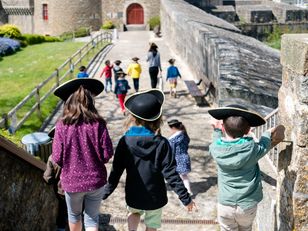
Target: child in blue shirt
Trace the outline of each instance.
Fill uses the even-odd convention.
[[[124,115],[125,115],[125,109],[124,104],[125,98],[127,93],[130,88],[130,87],[127,80],[125,79],[126,73],[125,73],[122,71],[118,71],[117,74],[117,81],[116,81],[114,93],[115,93],[119,101],[121,109]]]
[[[77,78],[86,78],[90,76],[86,73],[87,70],[85,66],[81,66],[79,69],[80,72],[77,74]]]
[[[240,230],[251,231],[253,222],[256,215],[257,205],[263,198],[262,190],[261,175],[258,161],[269,151],[271,147],[282,141],[284,137],[284,127],[280,125],[263,133],[258,143],[251,137],[247,136],[251,128],[265,124],[266,121],[258,114],[250,111],[239,105],[230,105],[225,107],[208,110],[209,114],[218,120],[222,120],[224,122],[217,121],[213,124],[214,130],[213,141],[209,148],[209,152],[217,163],[218,173],[218,220],[222,231],[233,230]]]
[[[170,86],[170,95],[175,97],[176,99],[176,94],[177,78],[180,77],[181,79],[181,75],[177,67],[175,66],[174,65],[175,59],[171,59],[168,61],[170,65],[167,70],[167,76],[166,81],[168,81]]]

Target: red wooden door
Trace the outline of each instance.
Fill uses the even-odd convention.
[[[144,12],[142,6],[140,4],[134,3],[135,4],[131,4],[127,9],[127,24],[144,24]]]

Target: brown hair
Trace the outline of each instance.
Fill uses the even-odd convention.
[[[250,126],[248,122],[244,117],[240,116],[230,116],[223,120],[223,122],[224,128],[226,133],[233,138],[243,137],[246,133],[247,134],[250,128]]]
[[[159,117],[157,120],[153,121],[146,121],[136,117],[131,114],[129,114],[128,117],[125,122],[124,126],[126,130],[130,129],[128,128],[135,125],[136,126],[143,126],[157,134],[160,134],[160,127],[162,126],[163,122],[162,117]]]
[[[69,125],[76,124],[81,122],[90,123],[98,121],[106,123],[105,122],[105,121],[98,113],[95,107],[94,103],[94,99],[91,93],[88,89],[86,89],[81,85],[77,91],[76,91],[72,94],[70,96],[65,102],[63,110],[63,114],[61,119],[63,123]]]
[[[176,129],[181,131],[186,135],[189,137],[185,126],[184,126],[182,122],[178,121],[180,122],[169,125],[170,128],[176,128]]]

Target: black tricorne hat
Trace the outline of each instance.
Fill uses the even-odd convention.
[[[235,116],[241,116],[245,118],[248,122],[251,127],[254,127],[262,125],[266,123],[262,116],[254,112],[249,111],[248,109],[240,105],[232,104],[234,105],[230,105],[223,107],[208,110],[209,114],[215,118],[215,119],[222,120],[228,118],[226,117]]]
[[[104,86],[102,82],[96,79],[90,78],[78,78],[80,79],[76,79],[70,80],[57,87],[55,91],[54,90],[54,95],[58,96],[60,98],[64,101],[68,99],[71,94],[78,90],[81,85],[86,89],[88,90],[95,96],[99,95],[104,89]]]
[[[157,89],[153,89],[145,91],[141,92],[138,92],[128,97],[124,104],[126,109],[134,116],[143,120],[148,121],[154,121],[158,119],[162,114],[162,106],[164,102],[165,97],[163,92]]]
[[[182,123],[182,122],[176,119],[171,119],[173,120],[170,120],[167,122],[170,127],[177,125],[183,124]]]
[[[117,65],[120,65],[122,62],[119,60],[117,60],[113,62]]]
[[[117,76],[122,75],[126,76],[127,75],[124,71],[123,73],[123,70],[120,70],[116,72],[116,74]]]

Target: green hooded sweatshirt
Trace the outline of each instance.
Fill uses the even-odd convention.
[[[242,137],[232,141],[227,141],[222,138],[222,131],[215,128],[213,136],[213,142],[209,148],[210,153],[216,162],[218,170],[218,187],[219,189],[218,202],[223,205],[239,206],[244,210],[251,208],[261,201],[263,197],[260,171],[258,161],[261,158],[270,150],[271,143],[270,132],[264,132],[257,144],[251,137]]]

